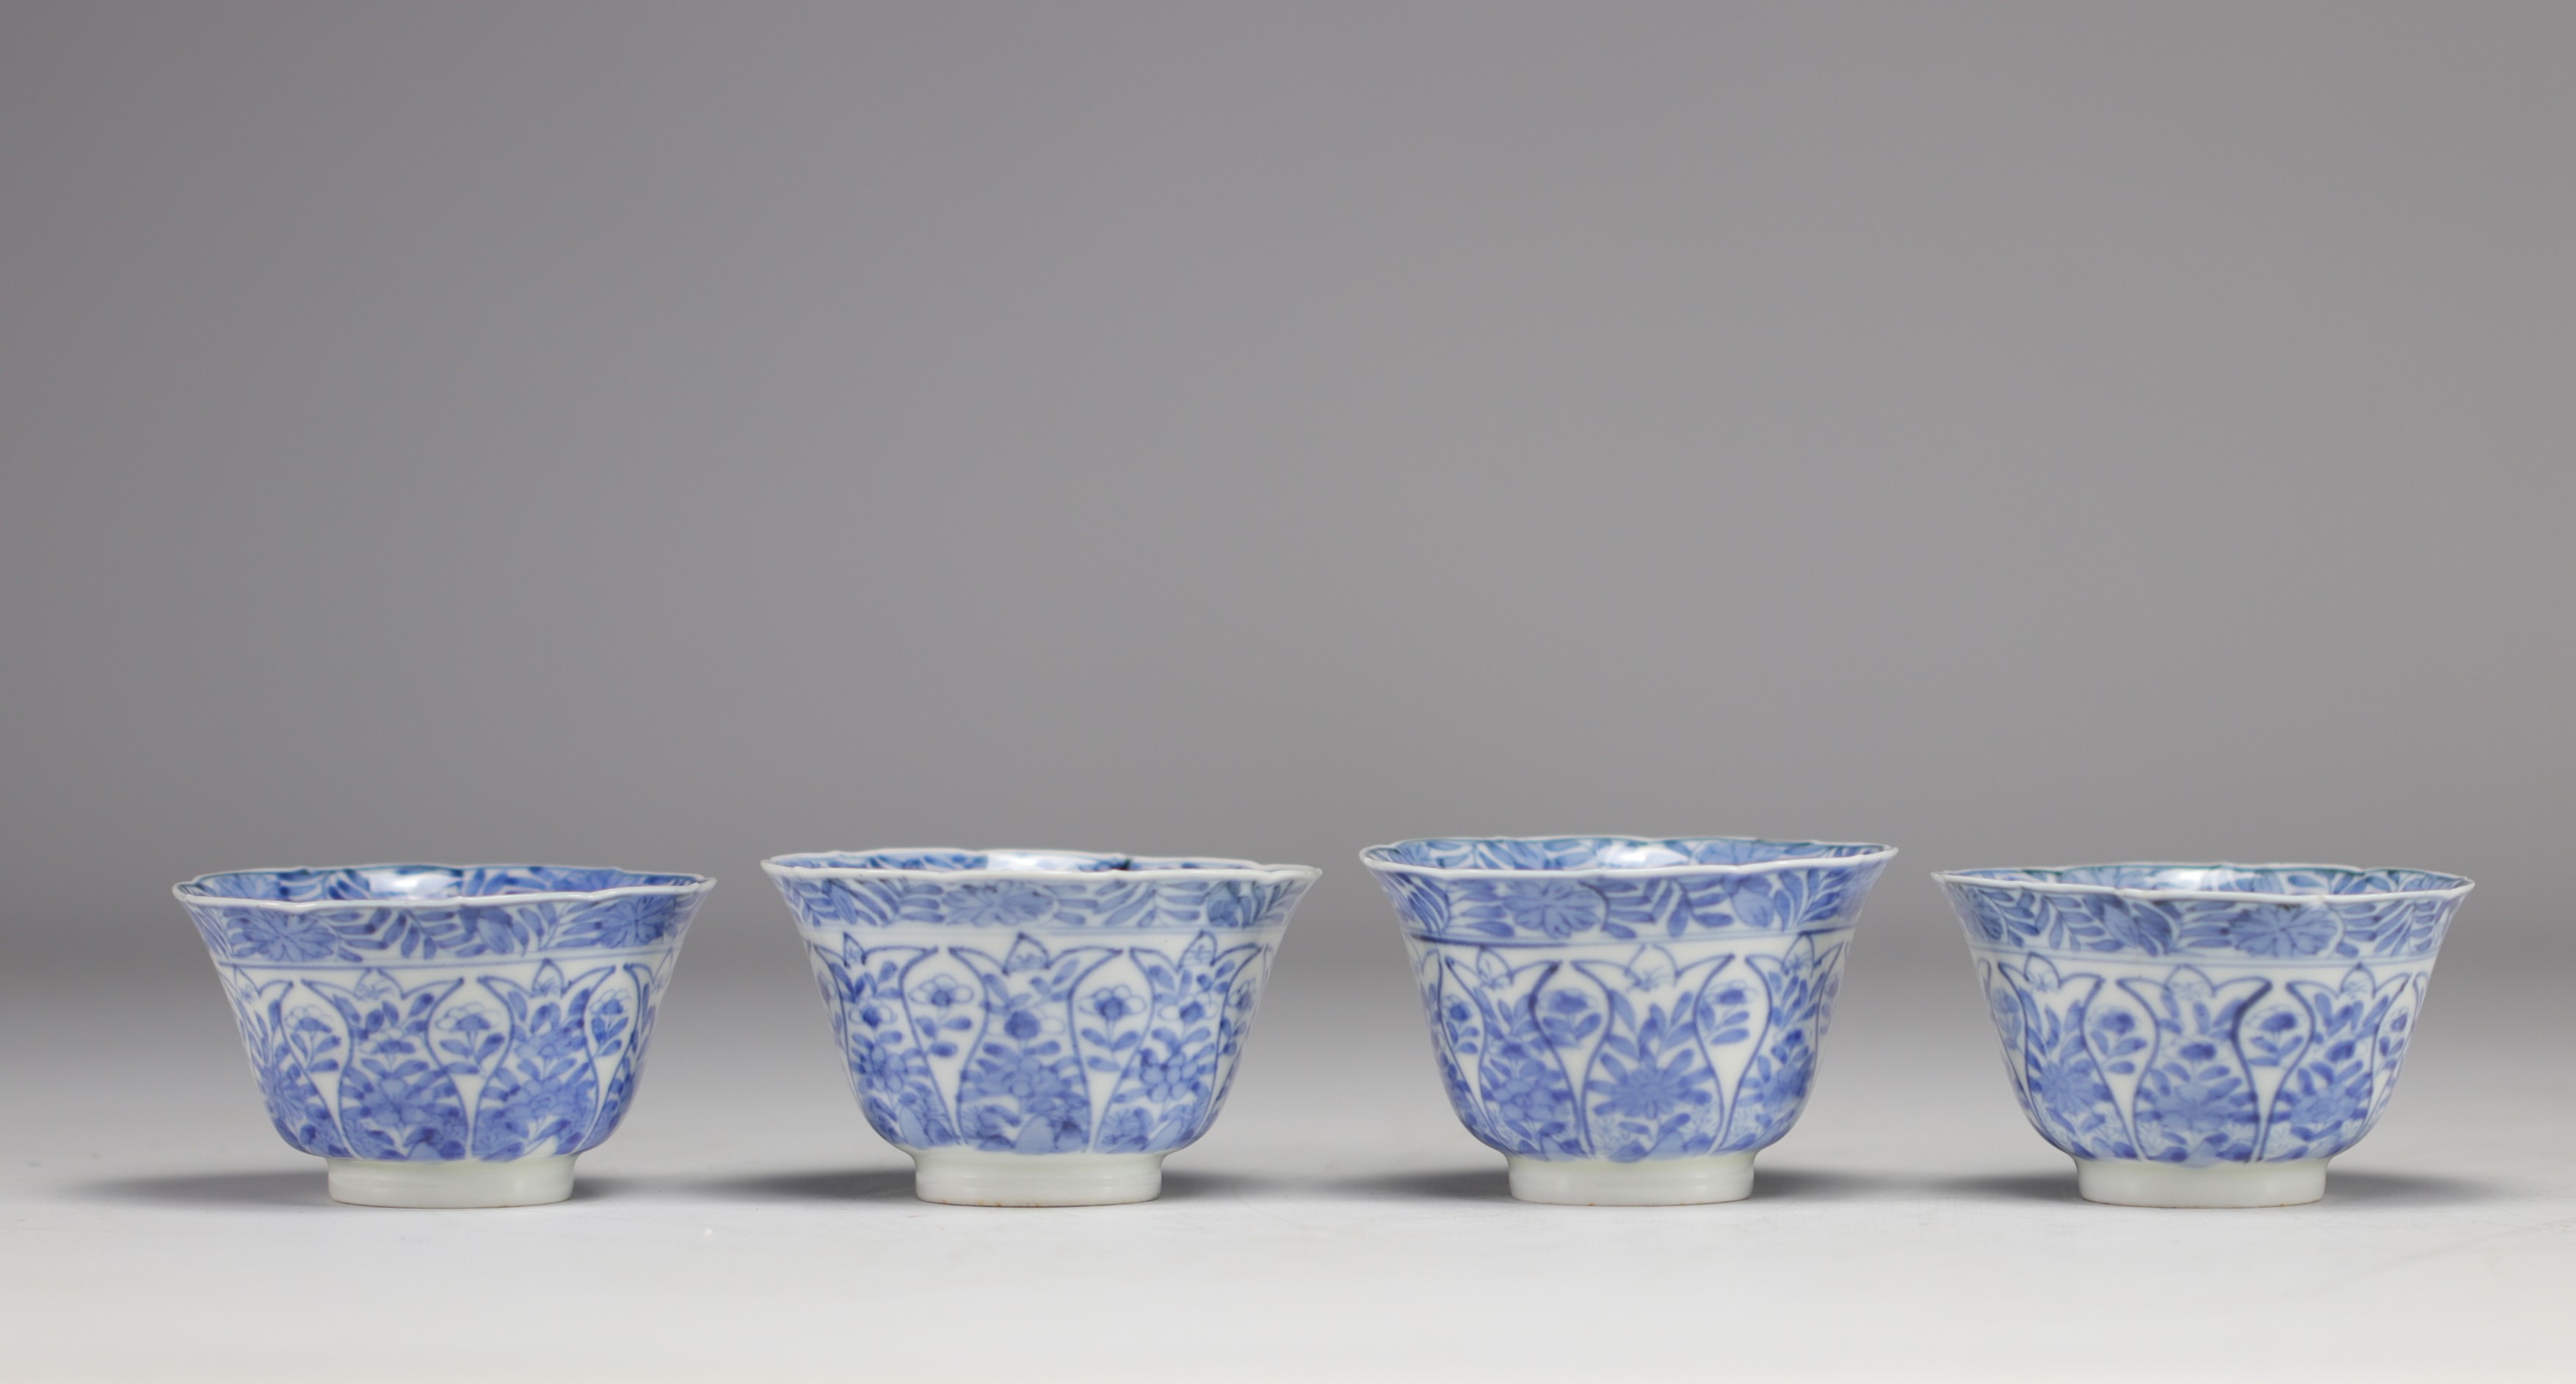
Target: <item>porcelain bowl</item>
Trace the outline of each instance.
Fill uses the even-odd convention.
[[[1361,855],[1399,914],[1448,1096],[1472,1135],[1505,1155],[1512,1194],[1522,1200],[1570,1204],[1660,1205],[1728,1201],[1750,1194],[1754,1153],[1784,1136],[1804,1107],[1863,899],[1895,851],[1887,846],[1724,837],[1667,837],[1433,838],[1372,847]]]
[[[2273,1206],[2316,1201],[2325,1191],[2327,1160],[2353,1146],[2376,1122],[2393,1089],[2440,943],[2471,881],[2426,871],[2329,865],[2137,864],[1966,870],[1936,874],[1964,925],[2016,1096],[2037,1132],[2076,1161],[2080,1193],[2094,1202],[2157,1207]]]
[[[175,887],[225,986],[275,1128],[292,1147],[326,1159],[328,1194],[345,1203],[410,1207],[514,1206],[560,1201],[571,1194],[575,1157],[608,1138],[630,1107],[653,1022],[689,920],[714,882],[706,877],[560,865],[388,865],[211,873]]]
[[[1293,909],[1320,872],[1308,867],[1211,858],[1161,858],[1062,851],[913,849],[786,855],[764,862],[797,918],[850,1079],[870,1126],[916,1162],[915,1195],[929,1202],[1001,1206],[1093,1205],[1149,1200],[1159,1194],[1162,1158],[1202,1136],[1225,1101],[1262,987]]]

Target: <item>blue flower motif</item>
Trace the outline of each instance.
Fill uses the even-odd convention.
[[[2160,1090],[2158,1112],[2168,1123],[2185,1127],[2215,1126],[2236,1117],[2244,1101],[2242,1083],[2231,1074],[2205,1071],[2172,1082]],[[2197,1060],[2206,1061],[2211,1054],[2204,1052]],[[2184,1057],[2191,1057],[2190,1049],[2185,1048]]]
[[[332,957],[339,952],[340,938],[330,926],[309,914],[265,911],[235,914],[230,923],[230,939],[233,949],[244,958],[285,962],[310,962]]]
[[[1684,1051],[1662,1066],[1647,1062],[1632,1066],[1605,1085],[1597,1083],[1589,1088],[1604,1113],[1657,1122],[1668,1115],[1710,1103],[1710,1096],[1693,1054]]]
[[[470,1039],[491,1031],[500,1026],[494,1014],[484,1005],[468,1002],[448,1006],[440,1015],[435,1025],[439,1030]]]
[[[1544,992],[1538,1003],[1538,1028],[1550,1047],[1563,1049],[1576,1046],[1600,1027],[1603,1021],[1599,1008],[1590,995],[1575,987],[1565,986]]]
[[[661,941],[674,923],[670,910],[658,906],[658,900],[645,898],[621,901],[619,906],[599,911],[588,934],[595,945],[605,948],[624,949],[646,946]]]
[[[1788,1059],[1760,1067],[1746,1079],[1739,1093],[1739,1103],[1748,1111],[1762,1113],[1765,1119],[1792,1113],[1801,1107],[1807,1096],[1815,1065],[1813,1046],[1805,1042],[1803,1034],[1791,1034],[1782,1042],[1782,1051]],[[1786,1133],[1785,1121],[1778,1132]]]
[[[1047,890],[1031,885],[1009,882],[961,884],[948,889],[940,902],[948,920],[968,926],[1019,927],[1039,922],[1054,910],[1054,899]]]
[[[1063,1033],[1064,1021],[1049,1010],[1053,1007],[1041,996],[1032,994],[1013,996],[1000,1015],[999,1033],[1015,1041],[1025,1043],[1044,1036]]]
[[[2318,955],[2335,941],[2339,928],[2333,916],[2321,908],[2294,908],[2277,906],[2246,910],[2229,920],[2225,928],[2225,937],[2234,946],[2251,955],[2272,957]]]
[[[1603,901],[1601,890],[1570,878],[1520,881],[1498,890],[1492,906],[1511,927],[1557,938],[1567,938],[1599,927],[1610,905]]]
[[[2031,1098],[2053,1111],[2082,1111],[2109,1094],[2090,1066],[2069,1062],[2038,1063],[2032,1072],[2029,1090]]]
[[[1087,1137],[1088,1099],[1059,1063],[1025,1048],[987,1047],[974,1063],[969,1135],[980,1148],[1029,1152],[1052,1152],[1081,1148]]]
[[[1258,886],[1241,883],[1222,883],[1208,890],[1205,905],[1205,915],[1209,926],[1217,928],[1248,928],[1259,923],[1263,892]]]
[[[1629,990],[1640,994],[1651,992],[1673,983],[1680,969],[1679,964],[1671,951],[1658,945],[1640,948],[1621,971],[1622,980]]]
[[[1173,1104],[1193,1099],[1199,1091],[1189,1064],[1176,1056],[1149,1052],[1139,1058],[1135,1073],[1137,1087],[1148,1101],[1158,1104]]]
[[[913,988],[909,994],[913,1000],[943,1014],[950,1009],[975,1002],[979,998],[975,988],[951,976],[939,975]]]
[[[1104,1023],[1113,1026],[1132,1016],[1143,1013],[1148,1006],[1145,1001],[1126,985],[1119,984],[1106,987],[1093,993],[1083,1002],[1083,1006]]]

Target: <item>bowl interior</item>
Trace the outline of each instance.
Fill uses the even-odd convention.
[[[1542,838],[1485,837],[1416,839],[1370,848],[1363,856],[1368,863],[1448,868],[1555,871],[1638,870],[1697,865],[1745,865],[1809,859],[1824,860],[1877,854],[1889,849],[1880,845],[1734,837],[1649,838],[1617,836],[1579,836]]]
[[[810,853],[780,856],[768,862],[771,867],[794,870],[965,871],[1009,871],[1051,873],[1099,873],[1177,870],[1235,870],[1268,868],[1251,861],[1225,858],[1136,856],[1085,852],[1018,849],[973,850],[951,849],[894,849],[886,850]]]
[[[437,900],[519,894],[584,893],[635,887],[686,887],[704,882],[702,877],[688,874],[647,873],[608,868],[539,865],[453,866],[398,864],[314,869],[233,871],[206,875],[181,886],[184,893],[213,898],[277,902]]]
[[[2421,870],[2309,865],[2269,865],[2154,863],[2128,863],[2045,868],[1976,869],[1947,872],[1973,882],[2032,883],[2132,890],[2292,895],[2359,895],[2444,891],[2468,886],[2469,881],[2459,876]]]

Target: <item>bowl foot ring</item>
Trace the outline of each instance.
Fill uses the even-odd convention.
[[[914,1190],[920,1200],[943,1204],[1000,1207],[1060,1207],[1120,1204],[1154,1200],[1160,1193],[1163,1153],[1107,1154],[1085,1153],[1023,1154],[956,1149],[910,1150],[916,1166]]]
[[[2185,1166],[2128,1160],[2076,1160],[2079,1190],[2084,1199],[2105,1204],[2160,1208],[2243,1208],[2284,1206],[2316,1202],[2325,1194],[2327,1163],[2326,1159]]]
[[[1546,1160],[1507,1155],[1511,1194],[1518,1200],[1548,1204],[1646,1206],[1705,1204],[1740,1200],[1751,1194],[1754,1153],[1745,1152],[1617,1163],[1605,1159]]]
[[[327,1158],[327,1190],[333,1200],[350,1204],[381,1207],[464,1209],[538,1205],[564,1201],[572,1193],[576,1154],[502,1161],[399,1161]]]

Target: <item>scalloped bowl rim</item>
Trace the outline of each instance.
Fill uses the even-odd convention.
[[[2053,866],[1983,867],[1932,872],[1939,884],[2031,892],[2106,895],[2141,901],[2165,900],[2320,903],[2463,897],[2476,886],[2465,876],[2405,867],[2364,867],[2318,862],[2232,862],[2122,861]],[[2160,888],[1996,877],[1988,871],[2059,872],[2091,869],[2229,870],[2246,871],[2333,871],[2357,874],[2407,872],[2456,881],[2434,888],[2401,889],[2369,889],[2346,893]]]
[[[1751,875],[1824,865],[1884,864],[1899,854],[1896,847],[1875,843],[1725,835],[1650,836],[1609,833],[1562,833],[1531,836],[1472,836],[1410,838],[1363,848],[1359,857],[1367,869],[1441,877],[1587,878],[1591,877],[1644,878],[1686,875],[1713,876]],[[1438,841],[1499,842],[1544,842],[1575,839],[1647,845],[1719,841],[1851,848],[1857,853],[1836,855],[1800,855],[1765,861],[1732,863],[1689,863],[1653,866],[1592,866],[1564,869],[1473,866],[1435,866],[1389,858],[1383,854],[1406,846]]]
[[[1207,856],[1158,856],[1127,853],[1009,847],[975,848],[941,847],[887,847],[861,850],[791,852],[763,860],[761,869],[775,879],[932,879],[962,881],[1018,880],[1061,884],[1084,881],[1145,880],[1221,880],[1302,878],[1310,884],[1322,876],[1318,867],[1290,864],[1269,864],[1243,859]],[[1037,855],[1102,860],[1190,861],[1192,866],[1136,869],[1117,868],[1088,870],[1035,867],[986,867],[951,869],[912,867],[817,865],[795,862],[823,856],[941,855]]]
[[[610,866],[574,866],[548,862],[479,862],[468,864],[406,861],[343,865],[213,870],[172,886],[173,895],[184,903],[256,908],[281,912],[335,911],[370,908],[414,908],[437,909],[471,906],[512,906],[662,895],[680,897],[704,894],[716,884],[714,877],[670,871],[639,871]],[[200,888],[206,881],[224,876],[344,873],[382,870],[467,872],[517,869],[556,870],[602,870],[625,874],[674,876],[670,881],[587,890],[516,891],[491,894],[308,900],[279,900],[217,895]]]

